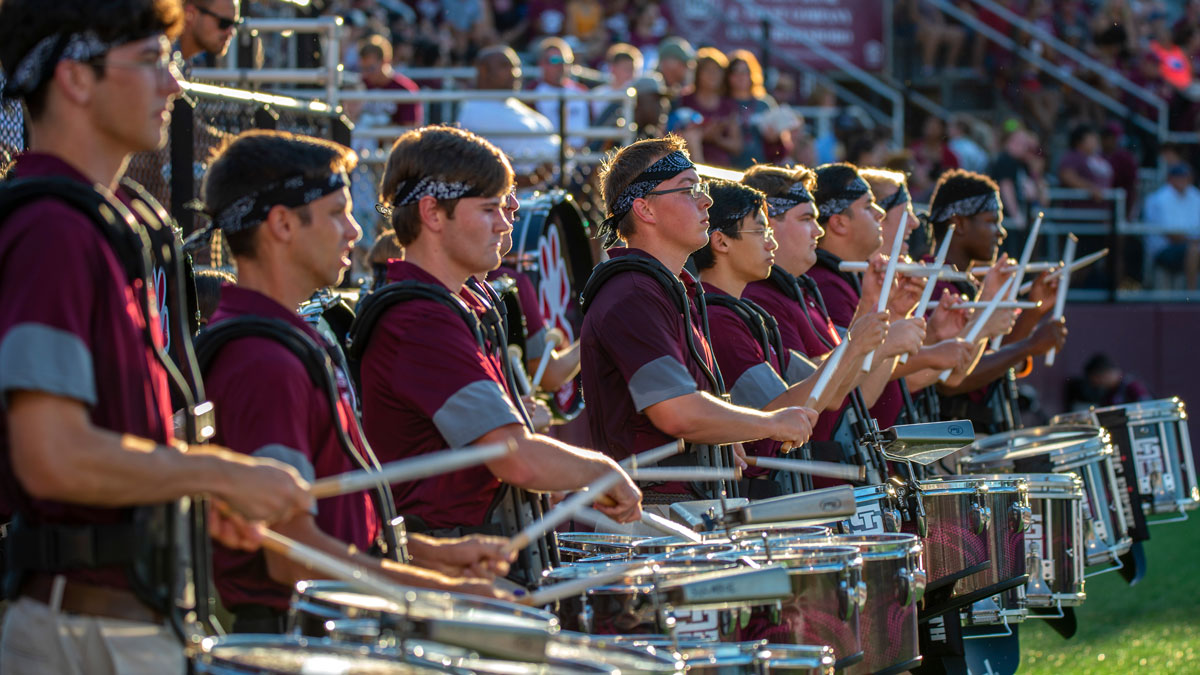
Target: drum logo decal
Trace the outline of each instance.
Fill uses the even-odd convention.
[[[714,641],[720,639],[717,611],[706,610],[684,611],[680,610],[675,613],[677,635],[681,640]]]
[[[882,508],[878,500],[869,503],[862,505],[852,517],[845,521],[849,527],[849,532],[854,534],[861,533],[885,533],[883,519]]]
[[[558,226],[554,224],[548,224],[543,235],[539,240],[538,253],[541,274],[538,287],[539,310],[544,318],[548,328],[557,328],[562,331],[568,344],[575,340],[574,330],[567,316],[567,312],[571,302],[571,286],[566,263],[563,257],[561,239]],[[576,382],[571,380],[553,395],[562,410],[569,409],[573,399],[578,396]]]

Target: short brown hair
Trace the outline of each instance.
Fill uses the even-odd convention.
[[[612,64],[624,60],[632,63],[634,67],[635,75],[642,70],[643,60],[642,52],[636,47],[627,43],[616,43],[609,47],[605,56],[605,63]]]
[[[434,125],[408,131],[397,139],[389,154],[380,187],[380,201],[389,205],[401,182],[430,176],[438,181],[467,183],[473,186],[476,194],[483,196],[502,196],[510,190],[514,181],[514,175],[507,157],[489,141],[469,131],[454,127]],[[417,239],[421,231],[421,222],[418,203],[392,207],[390,223],[400,246],[408,246]],[[458,200],[439,201],[439,205],[452,219]]]
[[[202,193],[210,213],[216,213],[248,194],[298,174],[310,178],[320,178],[334,172],[349,172],[357,165],[357,155],[349,148],[325,139],[272,130],[252,130],[241,133],[216,153],[203,180]],[[259,226],[224,235],[234,257],[254,258],[255,241]],[[306,206],[296,209],[304,223],[312,216]]]
[[[759,164],[751,167],[744,172],[742,183],[761,191],[768,197],[778,197],[782,196],[798,183],[811,193],[815,188],[816,175],[809,169],[804,167],[787,168],[769,165]]]
[[[391,63],[394,49],[388,39],[380,35],[372,35],[360,41],[358,50],[360,59],[369,56],[374,56],[384,63]]]
[[[687,153],[686,144],[682,138],[673,134],[669,134],[662,138],[640,140],[613,153],[602,165],[599,176],[603,200],[608,213],[612,213],[617,198],[633,181],[640,174],[661,158],[675,151]],[[615,226],[618,234],[625,239],[636,231],[631,214],[627,213]]]
[[[744,49],[739,49],[729,53],[729,62],[725,72],[726,93],[731,95],[731,90],[729,86],[729,78],[734,66],[739,63],[745,63],[749,71],[751,83],[750,93],[752,97],[759,99],[763,98],[767,95],[764,84],[764,76],[761,64],[753,53]]]
[[[387,264],[388,260],[395,259],[403,259],[404,255],[404,249],[399,244],[396,238],[395,231],[388,229],[380,233],[371,247],[368,256],[368,263],[374,265],[380,265]]]

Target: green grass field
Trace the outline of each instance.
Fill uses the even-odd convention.
[[[1086,583],[1087,601],[1077,611],[1079,630],[1071,640],[1064,640],[1054,631],[1037,620],[1025,621],[1020,630],[1022,660],[1020,673],[1061,675],[1065,673],[1200,673],[1200,516],[1194,513],[1188,522],[1159,525],[1152,528],[1150,541],[1145,543],[1149,570],[1140,583],[1130,588],[1116,571],[1091,578]]]

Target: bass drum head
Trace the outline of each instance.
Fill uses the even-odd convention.
[[[595,265],[590,230],[582,212],[572,196],[563,190],[554,189],[544,192],[517,193],[520,204],[513,227],[513,248],[505,262],[531,277],[538,294],[538,308],[548,327],[561,329],[569,343],[577,339],[583,318],[579,302],[580,294]],[[568,421],[578,416],[584,407],[579,376],[549,397],[549,405],[556,417]]]

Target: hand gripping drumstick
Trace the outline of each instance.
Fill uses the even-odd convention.
[[[381,483],[388,484],[412,481],[431,476],[455,471],[499,458],[516,450],[518,444],[513,438],[505,442],[487,444],[459,449],[450,449],[384,464],[381,470],[359,470],[328,477],[315,481],[308,490],[315,500],[369,489]]]
[[[1056,303],[1052,314],[1055,320],[1061,319],[1064,313],[1067,293],[1070,279],[1070,275],[1066,273],[1060,281],[1057,291]],[[1078,239],[1072,232],[1068,237],[1064,254],[1064,269],[1069,269],[1073,263]],[[1048,368],[1054,365],[1056,354],[1056,348],[1052,348],[1046,353],[1045,364]]]
[[[547,341],[542,353],[537,369],[531,383],[531,392],[540,387],[541,380],[544,375],[554,349],[561,339],[563,339],[557,331],[547,331]]]
[[[894,280],[899,257],[903,242],[909,212],[905,208],[893,240],[890,257],[886,268],[877,308],[877,312],[882,312],[886,310],[891,286]],[[874,350],[865,357],[862,366],[863,372],[870,372],[873,361]]]
[[[820,461],[783,459],[779,458],[749,456],[745,459],[749,465],[774,470],[785,471],[837,479],[854,480],[861,480],[865,478],[865,467]]]
[[[980,333],[1009,289],[1015,285],[1016,276],[1015,275],[1004,282],[1002,286],[996,294],[989,302],[975,322],[972,326],[965,339],[968,344],[973,344],[978,338]],[[939,375],[939,381],[944,382],[948,379],[953,369],[946,369]]]
[[[1019,262],[1019,266],[1013,276],[1016,280],[1012,287],[1011,297],[1004,297],[1003,300],[1015,300],[1017,293],[1026,270],[1026,266],[1030,263],[1030,259],[1032,255],[1044,216],[1044,212],[1039,212],[1038,216],[1035,221],[1031,229]],[[993,343],[994,349],[999,349],[1003,342],[1003,336],[997,336]]]
[[[572,517],[578,511],[601,498],[606,491],[614,486],[624,477],[620,471],[609,471],[592,483],[584,490],[576,492],[545,514],[541,520],[532,523],[510,539],[503,549],[506,554],[525,548],[536,538],[541,536]]]
[[[924,317],[939,277],[931,276],[927,280],[917,307],[914,313],[914,317]],[[935,259],[934,266],[938,268],[942,267],[948,252],[949,244],[956,228],[955,224],[951,223],[948,227]],[[904,365],[907,361],[909,356],[907,352],[900,356],[899,362]]]
[[[1092,264],[1108,255],[1109,249],[1105,248],[1076,260],[1069,266],[1069,273],[1073,273]],[[1048,275],[1046,279],[1052,279],[1057,278],[1063,275],[1067,266],[1063,266]],[[1019,288],[1019,294],[1025,294],[1031,291],[1034,282],[1026,282]]]
[[[896,267],[896,273],[911,277],[935,277],[939,279],[950,281],[966,281],[970,279],[968,273],[959,271],[946,265],[936,266],[932,264],[920,263],[899,263]],[[850,262],[844,261],[838,264],[839,271],[850,272],[865,272],[870,264],[866,262]],[[986,272],[988,268],[977,268]]]

